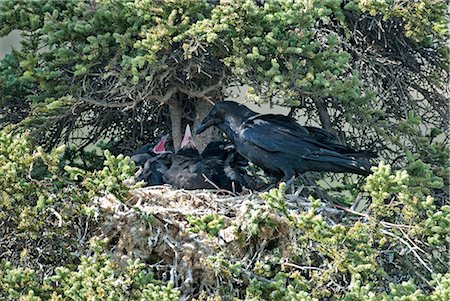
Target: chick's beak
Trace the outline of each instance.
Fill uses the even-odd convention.
[[[191,130],[189,124],[186,126],[185,133],[183,139],[181,143],[181,148],[185,148],[189,143],[191,148],[196,148],[196,146],[194,140],[193,141]]]
[[[153,151],[155,154],[159,154],[166,153],[165,145],[168,140],[170,136],[168,133],[167,135],[163,136],[159,142],[154,146]]]

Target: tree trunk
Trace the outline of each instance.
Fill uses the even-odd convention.
[[[333,130],[330,116],[324,103],[321,99],[314,99],[314,102],[318,111],[322,127],[329,131],[330,131],[333,133],[335,133],[335,131]]]
[[[220,140],[222,137],[219,130],[215,127],[211,127],[205,131],[200,135],[195,137],[195,142],[197,147],[200,152],[204,149],[209,142],[216,140]],[[201,98],[197,98],[195,104],[195,116],[193,128],[196,129],[201,122],[209,112],[213,104],[205,99]]]
[[[182,137],[181,121],[182,115],[182,105],[180,100],[178,98],[176,94],[169,102],[169,108],[171,123],[171,128],[172,132],[171,134],[173,142],[174,150],[176,153],[180,148]]]
[[[184,127],[186,124],[190,124],[193,133],[204,118],[209,112],[212,106],[211,102],[204,98],[189,99],[185,94],[177,94],[168,102],[171,122],[171,132],[175,152],[179,151],[184,132]],[[221,139],[221,135],[219,130],[213,127],[211,127],[198,136],[193,135],[193,138],[199,151],[203,151],[207,144],[212,141]],[[186,116],[183,114],[189,114]],[[194,108],[190,107],[193,105]]]

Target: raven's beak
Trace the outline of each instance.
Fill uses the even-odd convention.
[[[218,122],[218,120],[208,115],[196,129],[195,132],[196,136],[197,135],[201,133],[211,126],[217,124]]]

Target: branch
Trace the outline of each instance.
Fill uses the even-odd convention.
[[[182,140],[182,127],[181,129],[182,107],[181,101],[178,97],[174,97],[169,103],[169,108],[171,124],[171,128],[173,144],[175,152],[179,151]]]
[[[411,246],[407,241],[393,233],[385,230],[381,230],[381,232],[397,239],[409,248],[409,249],[415,256],[424,267],[432,274],[434,274],[434,271],[430,268],[428,266],[425,262],[419,255],[416,251],[415,248],[411,247]]]
[[[83,97],[79,99],[84,102],[92,105],[110,108],[123,108],[129,106],[133,104],[133,102],[119,103],[111,103],[105,102]]]
[[[323,128],[324,128],[330,131],[334,132],[332,128],[332,125],[330,116],[324,104],[320,99],[314,98],[314,102],[318,111],[320,120]]]
[[[352,210],[348,208],[336,204],[332,205],[337,208],[341,209],[347,212],[360,216],[364,217],[369,220],[371,217],[367,214],[366,214]],[[396,224],[388,222],[383,221],[379,221],[379,223],[388,228],[405,228],[409,229],[414,227],[410,226],[402,224]]]
[[[208,87],[204,89],[199,91],[189,90],[182,87],[178,87],[178,91],[187,95],[192,98],[200,98],[204,97],[209,93],[214,91],[222,87],[223,79],[220,79],[216,84],[209,86]]]
[[[137,98],[132,101],[121,103],[110,103],[89,98],[84,97],[79,99],[89,104],[103,107],[112,108],[121,108],[125,111],[136,107],[138,103],[139,103],[146,99],[151,100],[155,100],[162,104],[166,104],[172,97],[175,93],[180,92],[192,98],[198,98],[205,97],[209,93],[222,87],[223,79],[221,79],[215,84],[207,87],[202,90],[191,90],[179,85],[175,85],[171,88],[163,95],[146,95],[142,97]],[[131,98],[130,94],[126,97]]]
[[[284,266],[288,266],[303,270],[316,270],[322,272],[326,271],[325,270],[321,268],[310,266],[300,266],[292,263],[286,262],[281,262],[281,265]]]

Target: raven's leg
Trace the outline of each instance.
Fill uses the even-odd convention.
[[[280,175],[273,175],[274,179],[275,178],[273,182],[268,184],[267,186],[263,186],[260,190],[260,192],[266,192],[273,188],[278,188],[280,183],[282,182],[284,178]]]
[[[294,189],[295,189],[294,185],[292,183],[294,182],[295,180],[295,174],[290,177],[291,178],[285,177],[286,181],[287,179],[286,183],[285,192],[287,192],[290,186],[292,185],[291,193],[293,194],[295,193]]]
[[[270,183],[266,186],[261,188],[260,192],[267,192],[271,189],[273,188],[277,188],[281,180],[276,180],[275,182],[271,183]]]
[[[265,188],[261,191],[265,192],[268,191],[273,188],[278,188],[280,183],[283,182],[287,183],[286,184],[285,188],[285,192],[287,192],[293,182],[294,182],[295,178],[295,174],[291,173],[288,174],[283,177],[277,177],[276,181],[272,184],[268,185],[269,186]],[[292,185],[292,195],[294,192],[294,185]]]

